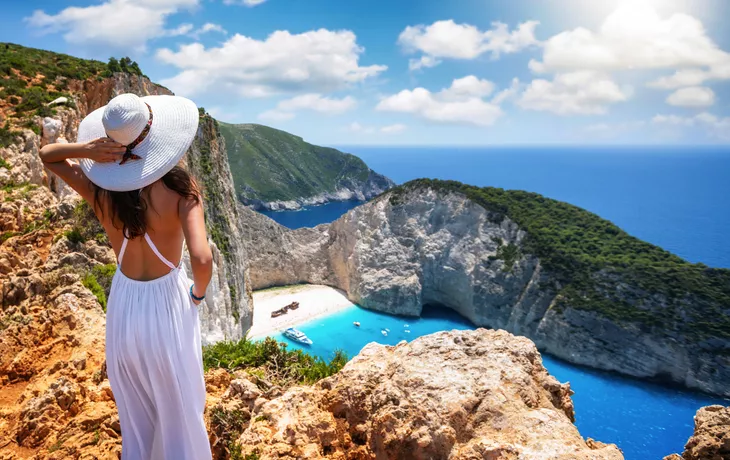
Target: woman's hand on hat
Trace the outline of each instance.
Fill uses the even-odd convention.
[[[96,162],[103,163],[121,161],[123,155],[126,150],[125,146],[116,142],[108,137],[102,137],[88,142],[83,145],[85,153],[85,157],[90,159]]]

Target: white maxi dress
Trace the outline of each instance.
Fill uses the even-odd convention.
[[[203,415],[206,394],[203,374],[202,353],[198,310],[189,295],[190,282],[182,265],[176,266],[162,256],[146,233],[145,240],[161,261],[172,269],[168,274],[151,281],[139,281],[128,278],[121,272],[121,267],[128,240],[124,238],[108,301],[106,320],[106,359],[108,376],[119,414],[122,439],[122,460],[206,460],[212,457]]]

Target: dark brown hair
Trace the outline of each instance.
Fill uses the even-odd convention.
[[[118,229],[122,229],[124,235],[129,239],[144,235],[147,230],[147,225],[145,214],[148,207],[149,188],[120,192],[107,190],[92,184],[94,188],[94,199],[95,207],[103,213],[104,209],[103,203],[108,201],[113,226]],[[176,166],[161,178],[164,185],[181,196],[196,203],[200,202],[199,190],[197,184],[187,171],[181,167]]]

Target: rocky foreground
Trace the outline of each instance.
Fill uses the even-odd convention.
[[[505,332],[480,330],[441,332],[392,347],[373,343],[367,346],[337,374],[311,387],[297,387],[270,401],[257,398],[255,389],[242,390],[246,397],[236,396],[234,404],[250,409],[252,421],[239,438],[244,454],[257,452],[262,458],[403,459],[593,459],[622,459],[622,455],[616,446],[583,439],[573,423],[574,412],[569,385],[560,383],[548,374],[533,343]],[[229,390],[228,402],[237,391]]]

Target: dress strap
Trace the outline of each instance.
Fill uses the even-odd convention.
[[[147,233],[146,234],[145,232],[144,237],[150,247],[159,259],[169,267],[172,269],[178,268],[162,255],[152,241]]]
[[[123,241],[118,258],[118,266],[121,266],[124,254],[127,246],[128,240],[125,235],[125,237],[123,237]]]

